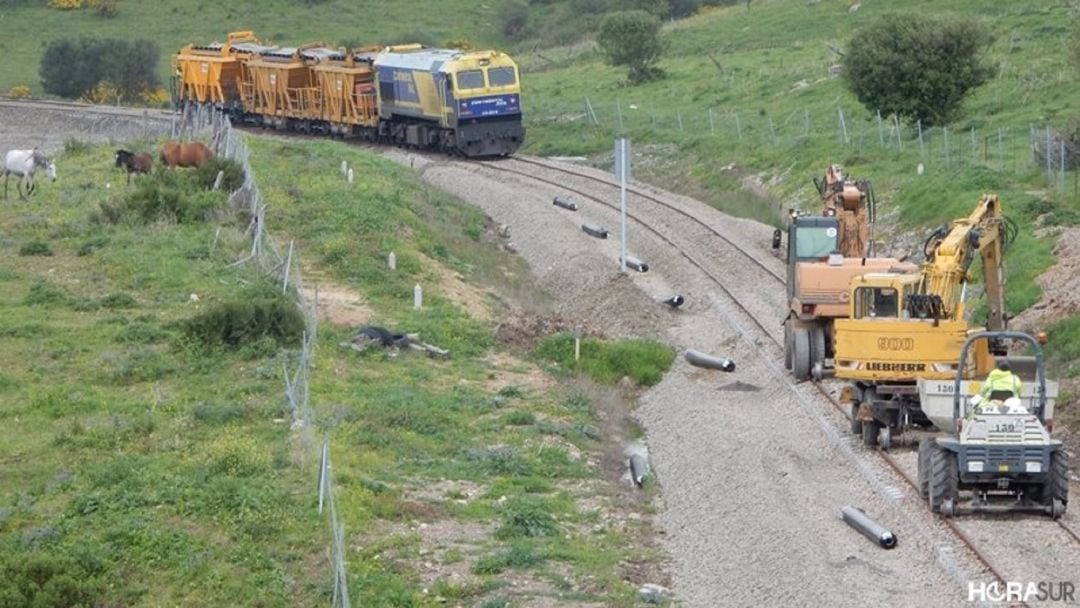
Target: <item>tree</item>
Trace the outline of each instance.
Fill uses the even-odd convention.
[[[76,41],[59,40],[49,43],[43,55],[39,69],[42,85],[46,92],[68,98],[79,98],[105,81],[115,88],[123,101],[131,102],[139,99],[144,92],[158,88],[161,84],[155,72],[159,59],[159,49],[155,42],[144,39],[128,40],[83,38]]]
[[[525,0],[508,0],[499,8],[499,20],[503,35],[509,40],[517,40],[521,38],[525,31],[528,22],[529,12],[529,7]]]
[[[993,68],[982,61],[983,51],[989,47],[991,40],[984,28],[972,21],[934,21],[918,15],[891,15],[872,25],[863,28],[854,35],[843,58],[843,74],[849,88],[863,105],[872,111],[896,115],[910,122],[921,121],[923,126],[948,123],[958,116],[963,100],[971,90],[985,82],[993,74]]]
[[[627,66],[629,70],[628,79],[631,84],[636,84],[664,76],[663,70],[656,65],[667,45],[660,35],[661,22],[657,17],[645,11],[636,10],[611,13],[604,18],[600,25],[597,41],[610,64],[614,66]]]

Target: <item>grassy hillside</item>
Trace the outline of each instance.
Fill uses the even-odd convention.
[[[501,40],[494,22],[495,9],[484,4],[465,0],[425,0],[421,2],[357,2],[334,0],[309,2],[298,0],[262,0],[241,5],[203,0],[165,0],[152,2],[121,0],[115,17],[104,18],[92,10],[59,10],[47,7],[45,0],[31,2],[15,0],[0,4],[0,21],[8,31],[28,34],[5,36],[0,45],[5,60],[0,68],[0,92],[19,85],[29,86],[35,94],[41,94],[38,69],[44,47],[51,41],[86,36],[127,39],[135,37],[157,41],[162,55],[158,71],[164,83],[169,82],[169,57],[187,43],[224,40],[230,30],[254,30],[260,38],[275,44],[294,45],[315,41],[354,46],[414,40],[436,45],[450,40],[466,39],[478,45],[491,45]]]
[[[142,222],[141,215],[112,214],[131,193],[159,182],[175,187],[178,178],[140,178],[141,186],[126,188],[111,161],[113,147],[73,145],[58,161],[64,178],[41,186],[35,202],[5,204],[0,211],[1,282],[0,471],[0,605],[137,605],[315,606],[330,602],[327,517],[318,515],[314,453],[297,445],[283,394],[282,367],[295,365],[297,352],[264,339],[233,348],[203,346],[184,331],[184,320],[223,302],[279,292],[248,265],[230,266],[245,253],[244,220],[221,206],[225,195],[204,193],[186,199],[218,210],[206,220]],[[491,275],[512,292],[525,274],[519,260],[492,247],[483,215],[418,185],[408,170],[338,142],[251,141],[252,161],[269,208],[268,226],[279,238],[295,240],[307,281],[362,300],[372,321],[450,349],[451,359],[437,362],[416,353],[357,352],[342,347],[357,328],[353,323],[323,319],[311,382],[318,437],[329,436],[338,508],[344,529],[353,606],[436,606],[448,601],[502,605],[540,595],[628,606],[635,591],[619,564],[654,561],[638,527],[610,524],[646,506],[632,494],[622,497],[604,454],[620,437],[621,406],[604,390],[583,385],[560,390],[537,366],[503,351],[491,338],[483,279]],[[345,158],[361,178],[349,188],[337,170]],[[425,309],[412,310],[412,286],[426,286]],[[464,306],[454,293],[475,290],[474,306]],[[396,252],[398,272],[386,269],[385,254]]]
[[[831,163],[842,163],[850,176],[872,180],[881,203],[885,239],[890,239],[890,227],[931,226],[968,214],[983,191],[999,191],[1007,214],[1020,222],[1023,236],[1010,252],[1009,309],[1017,313],[1039,297],[1032,278],[1050,263],[1050,243],[1032,240],[1033,218],[1047,212],[1051,221],[1070,221],[1080,208],[1074,174],[1050,176],[1032,157],[1030,129],[1059,128],[1077,111],[1080,81],[1068,57],[1070,3],[1063,1],[1004,3],[987,0],[924,1],[914,0],[863,4],[854,12],[847,0],[825,0],[813,3],[762,0],[745,7],[717,9],[666,27],[670,48],[661,64],[667,78],[633,88],[625,85],[625,71],[605,66],[596,51],[588,47],[525,54],[531,153],[589,154],[605,162],[615,133],[627,133],[637,146],[637,175],[696,195],[725,210],[774,222],[786,207],[814,208],[817,195],[809,180]],[[839,57],[830,47],[842,50],[854,30],[890,11],[979,17],[995,36],[988,60],[998,67],[996,78],[973,93],[961,122],[921,132],[914,126],[892,124],[861,107],[837,75]],[[774,200],[766,202],[736,193],[748,179],[768,190]],[[920,162],[926,173],[916,174]]]

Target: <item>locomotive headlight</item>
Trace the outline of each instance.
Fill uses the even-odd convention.
[[[1025,471],[1028,473],[1042,473],[1042,465],[1041,461],[1029,461],[1025,463]]]
[[[967,466],[969,472],[973,472],[980,473],[984,471],[984,461],[968,461]]]

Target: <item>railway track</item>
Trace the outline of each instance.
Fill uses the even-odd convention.
[[[485,167],[500,173],[513,174],[526,179],[543,183],[618,212],[614,196],[606,199],[588,193],[586,187],[576,187],[568,183],[568,178],[592,182],[614,190],[619,190],[619,183],[587,173],[530,158],[516,157],[511,160],[479,163]],[[724,280],[698,256],[679,245],[671,237],[628,210],[627,217],[678,252],[680,256],[715,283],[755,326],[777,349],[782,349],[782,339],[726,286]],[[769,283],[779,291],[783,288],[784,277],[760,261],[758,257],[721,232],[703,222],[691,214],[638,188],[628,188],[628,194],[650,202],[700,225],[724,243],[724,247],[737,252],[748,262],[769,277]],[[974,537],[981,532],[964,528],[978,527],[980,520],[969,521],[954,519],[938,518],[949,531],[992,576],[1002,583],[1018,579],[1009,579],[1006,572],[989,557]],[[1072,548],[1080,548],[1080,534],[1061,520],[1041,518],[1028,520],[1037,522],[1036,527],[1048,534],[1064,534]],[[886,464],[918,496],[918,483],[893,454],[874,449],[875,457]],[[823,383],[812,383],[814,390],[833,407],[838,415],[847,420],[847,412]],[[536,169],[555,172],[567,177],[562,180],[538,175]],[[531,170],[521,169],[518,165],[527,165]],[[999,522],[987,521],[991,526]]]

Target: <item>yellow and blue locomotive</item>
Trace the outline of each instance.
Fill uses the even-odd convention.
[[[234,120],[280,129],[340,135],[419,148],[434,149],[470,157],[512,154],[524,141],[518,69],[510,57],[500,52],[424,48],[417,44],[347,50],[315,43],[294,48],[259,44],[251,32],[230,32],[228,42],[185,46],[173,59],[177,105],[204,104],[229,113]]]

